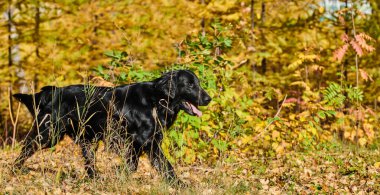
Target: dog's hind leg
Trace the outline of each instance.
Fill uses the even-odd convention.
[[[52,147],[58,143],[61,138],[61,136],[60,135],[53,137],[51,136],[52,132],[53,131],[51,126],[50,125],[50,121],[48,121],[39,126],[39,128],[35,121],[33,125],[31,133],[29,134],[25,140],[25,143],[22,149],[20,154],[17,158],[14,163],[14,168],[21,168],[25,161],[35,153],[36,151],[47,148]]]

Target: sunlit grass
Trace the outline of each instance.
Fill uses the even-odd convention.
[[[319,150],[304,152],[292,152],[276,157],[255,157],[244,159],[237,159],[233,162],[218,161],[215,165],[209,166],[198,163],[191,166],[176,164],[175,168],[180,178],[190,186],[184,189],[175,188],[168,185],[158,173],[152,169],[147,158],[143,156],[140,160],[137,172],[129,174],[122,170],[122,160],[112,153],[106,152],[102,143],[96,155],[96,166],[100,174],[96,179],[89,179],[84,171],[83,161],[79,147],[68,138],[52,149],[38,152],[25,163],[25,168],[15,173],[11,172],[11,164],[20,151],[20,146],[13,150],[7,147],[0,150],[1,159],[0,164],[0,192],[19,194],[41,193],[56,194],[66,193],[77,194],[123,194],[127,193],[168,194],[178,193],[185,194],[250,194],[254,193],[263,194],[279,194],[288,192],[307,193],[362,193],[379,192],[380,187],[378,183],[380,168],[374,165],[380,161],[380,153],[378,148],[372,149],[363,148],[355,150],[345,144],[332,147],[325,145]]]

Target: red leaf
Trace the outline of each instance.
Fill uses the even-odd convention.
[[[360,35],[357,35],[356,34],[355,39],[357,42],[361,47],[362,48],[367,51],[370,52],[372,52],[376,49],[372,46],[368,45],[364,37],[359,34]]]
[[[371,80],[369,81],[373,81],[373,80],[367,72],[362,69],[359,69],[360,74],[362,78],[366,81]]]
[[[341,40],[345,42],[348,42],[349,40],[349,38],[347,34],[345,33],[341,35]]]
[[[350,43],[351,45],[359,56],[362,56],[363,55],[363,51],[359,44],[354,40],[351,40]]]
[[[367,40],[371,41],[375,41],[372,37],[362,32],[363,33],[358,34],[358,35]]]
[[[338,18],[341,24],[344,25],[345,25],[345,19],[340,15],[339,14]]]
[[[347,44],[346,44],[344,45],[340,48],[339,47],[336,51],[335,49],[333,56],[335,60],[336,58],[340,63],[342,59],[347,51],[349,45]]]
[[[289,98],[287,99],[286,99],[284,103],[294,103],[298,102],[298,99],[294,98]]]
[[[367,108],[366,111],[367,112],[373,116],[376,117],[376,113],[370,108]]]
[[[365,44],[366,44],[366,43],[365,39],[358,35],[356,35],[355,38],[356,40],[360,45]]]

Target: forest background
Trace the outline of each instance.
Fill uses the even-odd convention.
[[[166,132],[163,147],[170,160],[181,166],[198,165],[214,166],[219,163],[235,163],[249,159],[267,159],[280,158],[294,151],[305,152],[337,147],[353,147],[358,150],[378,152],[379,144],[380,62],[378,53],[380,37],[380,4],[374,0],[348,1],[310,0],[306,1],[240,0],[127,0],[123,1],[109,0],[105,1],[75,0],[50,1],[30,0],[7,0],[0,3],[0,144],[11,151],[15,150],[30,129],[32,119],[25,108],[11,98],[14,93],[31,93],[46,85],[62,86],[80,83],[92,83],[100,85],[116,85],[153,79],[165,71],[173,69],[191,69],[198,75],[203,86],[213,98],[212,104],[203,109],[204,114],[201,119],[181,113],[173,128]],[[257,174],[256,161],[250,161],[252,166],[248,170],[253,174]],[[379,158],[371,160],[370,166],[380,168]],[[261,187],[270,184],[260,180]]]

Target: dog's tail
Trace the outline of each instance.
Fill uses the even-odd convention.
[[[28,94],[24,94],[18,93],[19,94],[14,94],[13,97],[25,105],[31,114],[34,115],[33,112],[34,114],[33,99],[33,95]]]

